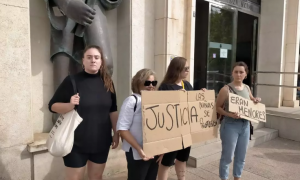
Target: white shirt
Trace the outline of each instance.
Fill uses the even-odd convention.
[[[142,122],[141,101],[141,95],[133,93],[137,98],[137,102],[134,96],[130,96],[125,99],[122,105],[117,123],[117,131],[122,130],[129,130],[132,135],[140,146],[143,148],[143,139]],[[129,152],[130,148],[132,148],[133,156],[135,160],[140,160],[141,158],[138,153],[136,149],[135,149],[124,139],[123,141],[122,148],[125,152]],[[134,107],[136,103],[136,109],[134,113]]]

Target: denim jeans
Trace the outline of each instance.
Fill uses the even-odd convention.
[[[224,117],[224,118],[221,125],[220,131],[220,135],[222,143],[222,153],[220,161],[219,172],[220,178],[224,180],[228,179],[229,171],[229,166],[232,161],[233,155],[234,157],[233,176],[239,178],[240,178],[244,167],[247,148],[249,142],[250,130],[249,124],[250,124],[248,120],[240,119],[233,119],[228,117]]]

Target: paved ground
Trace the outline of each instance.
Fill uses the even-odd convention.
[[[250,149],[247,154],[246,164],[244,170],[242,180],[300,180],[300,142],[297,142],[279,138],[268,142],[258,146]],[[218,177],[218,168],[219,162],[218,161],[208,164],[204,165],[198,168],[188,167],[186,178],[186,180],[220,180]],[[105,180],[126,180],[126,172],[125,172],[109,178]],[[172,167],[169,180],[177,180],[176,175]],[[232,177],[229,179],[233,179]],[[231,168],[232,171],[232,165]]]

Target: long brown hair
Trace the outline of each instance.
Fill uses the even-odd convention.
[[[108,72],[106,64],[104,60],[103,59],[103,55],[102,51],[100,47],[95,45],[89,45],[88,47],[87,45],[83,52],[83,57],[88,50],[93,48],[98,50],[101,55],[101,64],[100,68],[99,72],[100,70],[100,75],[104,82],[104,86],[108,89],[106,90],[109,91],[113,93],[115,93],[115,91],[114,87],[113,82],[110,75],[106,72]]]
[[[186,58],[182,57],[176,57],[172,59],[169,65],[165,76],[161,84],[174,84],[180,77],[181,72],[184,70],[187,60]]]

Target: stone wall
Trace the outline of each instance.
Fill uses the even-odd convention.
[[[11,180],[19,180],[17,179],[27,180],[31,180],[31,155],[26,148],[27,144],[33,141],[33,129],[31,115],[31,97],[32,93],[31,78],[30,30],[29,21],[29,0],[0,0],[0,55],[1,53],[0,65],[1,69],[0,74],[0,95],[0,165],[0,179]]]

